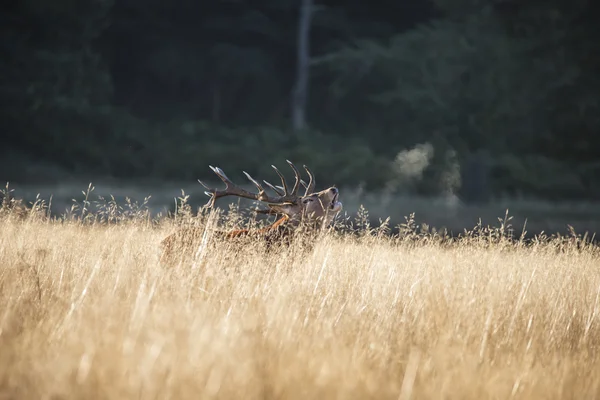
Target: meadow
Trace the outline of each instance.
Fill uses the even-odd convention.
[[[527,243],[505,239],[504,227],[478,230],[451,244],[430,232],[421,233],[409,224],[399,236],[387,235],[385,227],[375,229],[357,223],[353,233],[337,230],[323,233],[309,248],[299,244],[267,250],[261,242],[225,242],[214,237],[215,231],[241,222],[231,217],[217,226],[218,213],[199,217],[182,210],[174,218],[155,220],[142,210],[110,207],[92,213],[84,210],[53,220],[36,211],[2,210],[0,219],[0,399],[151,398],[170,399],[568,399],[600,399],[600,251],[579,237],[541,238]],[[190,247],[193,251],[161,263],[160,241],[180,227],[194,224],[201,233]]]

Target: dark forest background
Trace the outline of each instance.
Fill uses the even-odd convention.
[[[87,179],[110,177],[126,180],[185,181],[212,178],[208,165],[219,165],[237,181],[243,169],[255,176],[272,180],[271,163],[285,169],[285,158],[316,170],[319,186],[333,184],[424,196],[455,194],[464,202],[482,202],[505,195],[550,200],[594,200],[600,198],[600,31],[592,0],[422,0],[315,0],[311,7],[306,117],[300,122],[292,120],[298,77],[299,21],[304,0],[171,0],[15,0],[4,3],[0,19],[0,117],[2,133],[0,152],[0,180],[18,182],[46,182],[83,176]]]

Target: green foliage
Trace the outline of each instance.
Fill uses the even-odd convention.
[[[337,76],[331,87],[332,93],[358,107],[363,104],[368,110],[379,109],[372,114],[402,129],[378,132],[380,136],[372,138],[400,151],[426,141],[438,141],[435,153],[444,155],[446,145],[458,152],[463,161],[475,149],[487,149],[495,168],[495,191],[499,194],[509,191],[558,198],[585,196],[598,184],[598,178],[583,179],[581,172],[591,160],[564,158],[565,152],[572,154],[589,154],[590,146],[598,143],[591,134],[600,128],[600,119],[591,115],[600,115],[600,105],[588,95],[589,88],[582,78],[589,77],[595,83],[597,74],[585,73],[569,48],[569,38],[573,38],[560,13],[540,12],[534,16],[543,21],[554,21],[554,30],[541,30],[515,35],[514,28],[522,25],[506,23],[500,12],[494,12],[491,3],[478,1],[439,1],[451,17],[432,21],[408,32],[394,36],[387,43],[360,40],[316,60],[314,65],[326,68]],[[425,169],[421,186],[437,182],[447,166],[436,167],[436,159]],[[576,105],[564,101],[565,95],[574,100]],[[566,132],[567,127],[576,128],[577,132]],[[421,191],[433,191],[422,186]]]
[[[6,20],[11,21],[1,28],[10,33],[13,44],[7,47],[6,57],[0,58],[0,94],[4,100],[0,113],[0,117],[6,124],[6,137],[11,144],[41,158],[58,159],[75,169],[78,159],[63,158],[65,147],[76,148],[79,141],[83,145],[94,141],[93,134],[103,134],[93,128],[93,124],[109,103],[112,95],[112,81],[106,65],[98,53],[93,50],[91,42],[96,39],[107,23],[107,14],[111,6],[111,1],[95,1],[84,3],[66,1],[53,3],[32,0],[19,3]],[[97,156],[87,161],[97,162]]]
[[[296,1],[216,2],[206,5],[188,1],[173,2],[130,0],[119,2],[95,0],[89,2],[28,0],[12,4],[0,18],[0,30],[5,38],[0,59],[0,118],[5,124],[0,171],[2,179],[44,179],[30,170],[29,164],[58,165],[70,173],[118,177],[190,180],[211,177],[206,164],[219,164],[229,171],[247,171],[258,176],[273,176],[269,165],[289,159],[312,166],[324,182],[430,195],[458,195],[466,201],[483,201],[504,194],[547,197],[553,199],[598,196],[600,192],[599,148],[600,112],[597,94],[600,87],[600,58],[595,50],[597,27],[584,0],[558,0],[525,2],[470,0],[433,0],[439,12],[436,18],[412,27],[413,22],[394,28],[403,17],[378,12],[380,5],[318,3],[314,15],[311,48],[313,52],[308,119],[310,128],[302,132],[291,132],[288,120],[295,69],[297,6]],[[430,154],[416,175],[409,162],[425,146],[430,146]],[[24,155],[22,168],[14,168],[17,155]]]
[[[542,197],[551,200],[583,198],[588,194],[591,188],[585,184],[581,173],[570,165],[538,155],[530,155],[519,157],[510,154],[506,154],[499,157],[492,169],[492,173],[494,177],[496,192],[514,195],[523,193],[521,188],[525,187]],[[584,163],[584,168],[588,166]]]
[[[440,136],[456,145],[466,141],[471,147],[487,146],[493,148],[506,147],[507,143],[519,137],[519,143],[511,147],[528,147],[536,132],[532,132],[530,126],[546,129],[540,116],[541,100],[547,97],[543,91],[549,76],[540,75],[534,77],[527,58],[520,47],[511,44],[499,22],[491,18],[479,17],[467,24],[450,21],[435,21],[405,34],[394,37],[387,45],[371,42],[359,42],[320,60],[338,74],[338,79],[333,88],[340,96],[354,94],[352,89],[370,79],[385,80],[385,85],[370,84],[369,100],[388,110],[404,110],[394,116],[395,122],[403,128],[393,135],[393,140],[405,146],[434,136]],[[347,92],[340,92],[341,87]]]
[[[156,137],[168,136],[172,140],[156,148],[155,164],[157,168],[153,176],[175,179],[216,179],[206,165],[217,165],[225,168],[233,176],[241,176],[241,170],[270,181],[275,179],[270,164],[283,165],[287,159],[308,165],[318,173],[320,185],[332,183],[343,185],[355,185],[363,182],[368,183],[369,187],[381,187],[387,178],[385,173],[377,179],[372,179],[374,170],[382,170],[387,161],[374,155],[363,142],[344,143],[345,139],[331,135],[325,135],[318,131],[307,131],[297,134],[288,129],[260,128],[226,128],[202,122],[193,123],[187,122],[184,131],[173,125],[163,127],[166,131]],[[140,169],[139,173],[144,174],[144,169]]]
[[[95,175],[108,173],[112,176],[124,178],[140,178],[194,181],[198,178],[212,180],[216,179],[207,165],[223,166],[232,176],[241,176],[243,170],[265,179],[274,180],[271,164],[284,165],[287,158],[308,165],[318,173],[319,182],[323,185],[333,183],[344,185],[366,184],[370,188],[383,186],[389,177],[386,173],[388,161],[372,153],[366,144],[356,140],[348,144],[343,137],[328,135],[312,130],[297,134],[288,129],[279,129],[268,127],[246,128],[229,128],[203,121],[186,121],[161,124],[149,124],[143,120],[133,117],[122,109],[110,108],[89,108],[75,110],[65,118],[62,128],[52,132],[62,139],[45,144],[46,154],[60,154],[60,165],[67,170],[77,170],[80,174]],[[5,159],[13,165],[6,167],[3,179],[23,178],[19,171],[14,159]],[[110,134],[111,142],[105,141],[106,132]],[[373,171],[382,172],[373,179]]]

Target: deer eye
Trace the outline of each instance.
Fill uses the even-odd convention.
[[[305,204],[309,203],[310,202],[315,201],[311,198],[306,198],[308,199],[304,199],[303,202]]]

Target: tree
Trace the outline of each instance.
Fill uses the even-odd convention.
[[[380,107],[373,114],[382,121],[391,121],[398,128],[384,136],[371,135],[371,140],[392,148],[402,149],[433,140],[457,150],[464,160],[473,150],[488,149],[495,167],[507,169],[511,180],[523,189],[549,196],[582,196],[586,191],[581,179],[573,170],[571,162],[561,158],[560,150],[554,144],[560,138],[567,138],[557,121],[576,120],[577,111],[568,108],[568,104],[583,104],[578,112],[588,112],[598,108],[588,95],[589,89],[583,87],[582,71],[575,58],[569,57],[569,30],[563,24],[549,34],[514,36],[500,14],[486,6],[467,13],[433,21],[404,34],[395,35],[386,43],[370,40],[358,40],[316,61],[318,65],[325,66],[337,75],[332,88],[342,100],[362,101],[366,108],[376,104]],[[561,189],[539,178],[550,170],[560,183]],[[564,102],[564,95],[568,93],[572,101]],[[477,1],[458,2],[472,6]],[[591,74],[587,82],[597,81]],[[445,152],[435,152],[443,158]],[[523,163],[522,169],[514,161]],[[586,118],[588,124],[594,118]],[[505,153],[516,157],[504,157]]]
[[[297,75],[292,98],[292,124],[294,130],[303,130],[306,126],[306,110],[308,98],[310,69],[310,31],[313,7],[313,0],[301,0],[301,4],[299,16],[297,43]]]
[[[54,152],[60,152],[65,142],[82,142],[84,133],[92,130],[87,123],[80,123],[110,103],[112,94],[112,82],[106,65],[92,45],[106,27],[112,1],[71,2],[51,2],[32,0],[17,3],[2,16],[2,32],[13,40],[6,41],[0,61],[0,94],[4,104],[0,112],[0,117],[5,123],[5,138],[30,152],[47,155]],[[93,140],[93,134],[84,140]]]

